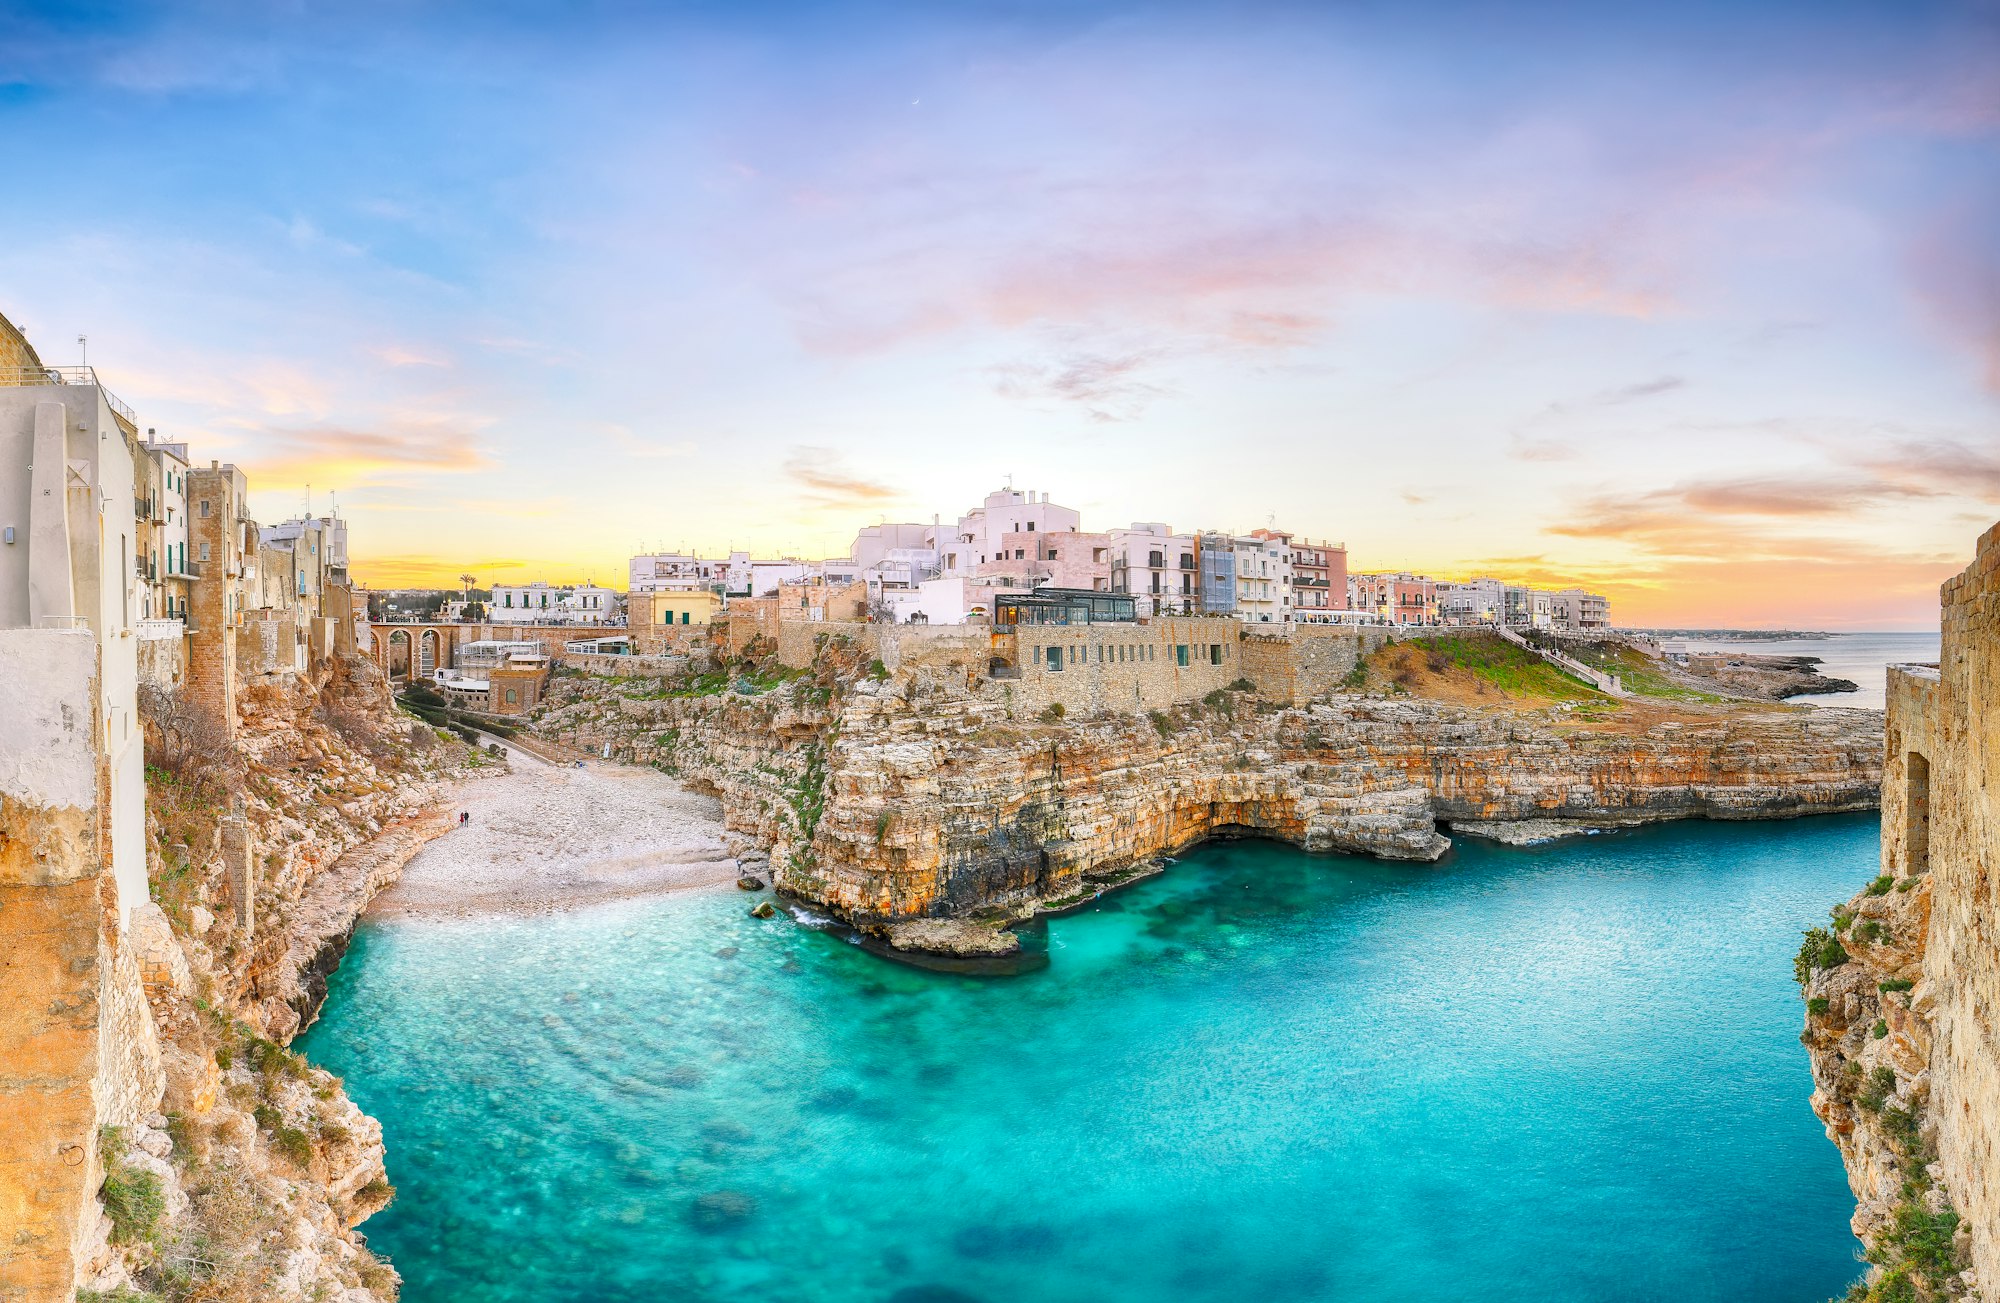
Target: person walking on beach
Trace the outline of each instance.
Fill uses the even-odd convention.
[[[459,818],[459,824],[463,829],[469,822],[469,812],[461,811]]]

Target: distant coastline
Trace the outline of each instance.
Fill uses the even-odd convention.
[[[1657,637],[1703,638],[1712,640],[1743,641],[1827,640],[1844,635],[1828,631],[1704,628],[1634,628],[1619,630],[1622,632]]]

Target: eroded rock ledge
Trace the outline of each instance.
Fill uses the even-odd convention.
[[[1871,711],[1712,707],[1678,710],[1628,708],[1614,722],[1557,709],[1530,712],[1381,697],[1337,697],[1306,707],[1270,707],[1244,691],[1169,712],[1026,722],[990,689],[926,671],[883,678],[848,672],[834,649],[813,677],[768,688],[695,693],[573,674],[560,679],[538,727],[577,748],[664,769],[720,796],[728,828],[769,851],[776,885],[863,928],[1002,910],[1017,917],[1084,891],[1087,877],[1142,862],[1222,832],[1250,831],[1314,850],[1347,851],[1422,862],[1436,859],[1450,846],[1440,822],[1626,824],[1678,818],[1767,818],[1874,808],[1881,771],[1881,716]]]

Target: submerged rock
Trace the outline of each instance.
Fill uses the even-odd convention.
[[[1020,950],[1020,940],[1014,933],[996,925],[967,919],[922,919],[888,925],[883,930],[885,939],[896,949],[960,957],[1000,956],[1014,954]]]
[[[1624,825],[1585,821],[1533,818],[1518,820],[1492,821],[1456,821],[1451,826],[1452,832],[1518,847],[1546,844],[1567,838],[1603,832]]]
[[[698,1197],[690,1209],[689,1218],[697,1226],[704,1229],[723,1228],[751,1217],[757,1211],[758,1205],[754,1197],[740,1191],[722,1190],[704,1194]]]
[[[749,911],[750,916],[761,919],[768,919],[774,917],[776,910],[770,901],[766,900],[759,903]]]

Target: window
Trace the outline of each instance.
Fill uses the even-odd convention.
[[[1223,660],[1223,644],[1212,644],[1209,646],[1210,660],[1211,665],[1221,665]]]
[[[205,542],[200,545],[199,553],[201,561],[206,562],[210,560],[210,544]]]
[[[1048,668],[1052,671],[1060,671],[1064,670],[1063,650],[1060,646],[1052,645],[1046,648],[1046,657]]]
[[[1051,547],[1047,554],[1047,559],[1054,560],[1059,559],[1057,551]]]
[[[509,704],[514,704],[518,702],[518,693],[516,689],[510,688],[505,691],[505,701]]]
[[[691,611],[683,611],[681,614],[681,623],[685,625],[690,623]]]
[[[1034,532],[1036,528],[1035,522],[1029,521],[1026,525],[1026,532]]]
[[[210,516],[210,503],[207,499],[200,501],[200,516],[205,519]]]
[[[1177,644],[1175,648],[1176,664],[1181,667],[1187,667],[1190,663],[1190,644]]]

